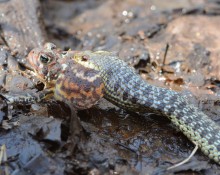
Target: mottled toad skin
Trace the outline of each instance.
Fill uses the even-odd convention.
[[[59,50],[51,43],[47,43],[43,48],[37,48],[32,50],[29,54],[27,59],[34,70],[37,77],[45,84],[45,88],[52,90],[54,92],[54,96],[56,100],[64,101],[69,104],[73,107],[77,109],[85,109],[89,108],[95,104],[99,99],[103,97],[104,89],[104,85],[98,71],[91,68],[86,67],[76,63],[71,57],[72,57],[74,53],[69,51],[70,52],[63,52]]]

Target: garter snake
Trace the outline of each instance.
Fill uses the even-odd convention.
[[[154,86],[149,84],[136,73],[134,68],[130,67],[116,55],[109,52],[103,51],[91,52],[93,51],[62,51],[58,49],[52,43],[48,43],[42,48],[37,48],[31,51],[27,59],[34,70],[36,75],[45,83],[46,87],[53,90],[55,98],[68,103],[79,109],[83,109],[88,108],[95,104],[102,96],[114,104],[125,109],[140,112],[150,111],[162,114],[171,120],[171,121],[188,139],[197,144],[203,153],[220,165],[220,127],[212,120],[208,116],[188,102],[187,98],[180,93],[164,88]]]

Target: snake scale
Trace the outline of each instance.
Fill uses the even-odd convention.
[[[119,107],[129,110],[139,112],[143,112],[150,111],[162,114],[170,119],[173,124],[190,140],[198,145],[202,152],[217,163],[220,164],[220,127],[205,114],[188,102],[187,98],[180,93],[164,88],[154,86],[149,84],[136,73],[134,68],[128,66],[125,62],[121,60],[115,55],[109,52],[103,51],[91,52],[93,51],[62,51],[57,49],[55,45],[51,43],[47,43],[43,48],[37,48],[31,51],[27,59],[35,73],[45,84],[47,89],[52,89],[53,92],[56,99],[61,100],[70,104],[79,109],[83,109],[88,108],[95,104],[99,99],[103,97]]]

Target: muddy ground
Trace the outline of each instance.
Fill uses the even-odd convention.
[[[17,0],[0,0],[0,80],[1,94],[21,95],[30,94],[38,94],[43,88],[43,84],[27,75],[26,71],[21,65],[30,50],[35,47],[41,46],[47,41],[53,42],[62,49],[85,50],[105,50],[115,52],[125,61],[136,68],[138,73],[151,84],[168,88],[178,91],[182,91],[184,95],[188,95],[193,103],[220,125],[220,105],[219,101],[220,89],[220,0],[168,0],[164,1],[158,0],[128,0],[124,1],[112,0],[55,0],[38,1],[34,0],[25,1]],[[70,152],[71,142],[68,138],[69,132],[70,111],[66,105],[53,99],[39,103],[7,105],[6,101],[2,98],[0,102],[0,144],[2,149],[0,153],[7,152],[7,158],[0,154],[1,161],[0,174],[24,175],[29,174],[89,174],[93,175],[104,174],[128,174],[132,175],[141,174],[151,175],[168,174],[194,175],[201,174],[220,174],[220,166],[210,160],[198,150],[189,162],[168,172],[166,169],[188,157],[195,146],[186,137],[173,127],[169,120],[161,116],[149,113],[142,115],[122,110],[103,99],[99,104],[90,109],[78,112],[86,136],[78,144],[77,148]]]

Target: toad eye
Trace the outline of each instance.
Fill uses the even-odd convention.
[[[45,64],[49,63],[50,59],[46,56],[41,55],[40,57],[40,61],[44,64]]]

